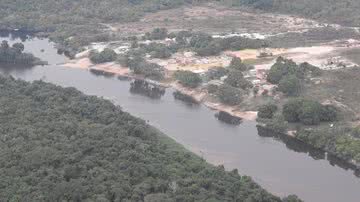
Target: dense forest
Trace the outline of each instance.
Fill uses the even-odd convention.
[[[73,88],[64,88],[38,81],[31,83],[0,76],[0,132],[1,136],[0,147],[0,200],[5,201],[144,201],[148,202],[169,201],[249,201],[260,202],[301,201],[294,196],[281,199],[270,194],[256,184],[248,177],[239,175],[236,170],[227,173],[222,166],[217,167],[210,165],[200,158],[192,154],[141,120],[133,117],[108,101],[92,96],[86,96]]]

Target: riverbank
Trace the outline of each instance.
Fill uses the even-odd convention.
[[[247,49],[238,51],[225,51],[218,55],[214,56],[202,57],[190,51],[180,51],[172,55],[167,59],[155,59],[149,55],[144,55],[144,62],[150,62],[160,68],[165,77],[161,82],[144,79],[144,76],[133,74],[128,67],[123,66],[115,62],[111,62],[93,65],[87,57],[88,50],[80,54],[78,58],[69,63],[62,65],[68,67],[86,69],[96,74],[99,74],[145,80],[157,85],[169,87],[176,90],[209,108],[215,110],[228,113],[232,116],[246,120],[256,120],[258,108],[267,102],[275,102],[280,106],[290,98],[276,90],[277,86],[269,83],[266,78],[269,70],[274,63],[277,57],[284,57],[290,59],[298,63],[307,62],[318,67],[325,74],[332,73],[337,70],[350,69],[357,65],[342,55],[342,52],[359,48],[360,42],[354,39],[344,39],[330,42],[314,46],[306,47],[275,49],[268,49],[269,53],[265,58],[259,56],[260,49],[250,50]],[[218,68],[215,64],[221,64],[220,68],[228,68],[224,70],[230,72],[228,59],[234,56],[245,56],[245,63],[253,59],[254,68],[249,68],[242,72],[246,80],[252,83],[253,88],[247,89],[243,89],[241,101],[234,106],[227,105],[220,102],[221,98],[215,94],[211,94],[208,86],[214,84],[218,86],[226,84],[225,79],[221,77],[210,81],[206,80],[206,75],[210,70]],[[189,71],[201,76],[204,82],[199,87],[191,88],[185,87],[173,79],[173,72],[180,71]],[[316,77],[310,79],[306,89],[307,97],[310,99],[322,100],[323,103],[328,102],[328,98],[325,100],[317,98],[331,94],[314,93],[310,92],[321,85],[333,86],[324,78]],[[117,47],[113,44],[109,47],[116,51]],[[291,134],[295,137],[295,132]],[[101,47],[105,48],[104,43]]]
[[[295,193],[306,201],[327,201],[336,202],[344,199],[350,202],[356,202],[359,194],[356,188],[360,186],[360,181],[345,167],[341,167],[318,158],[314,158],[298,149],[301,145],[289,147],[279,140],[259,136],[254,121],[243,121],[239,126],[234,126],[220,122],[214,117],[215,113],[202,105],[198,106],[190,106],[181,102],[174,100],[173,89],[168,89],[161,99],[155,99],[132,93],[130,90],[132,81],[120,80],[115,77],[98,76],[80,69],[52,66],[50,67],[38,67],[25,71],[15,71],[10,74],[14,77],[30,81],[41,80],[65,87],[74,87],[89,95],[94,95],[108,99],[117,105],[121,105],[123,110],[144,120],[151,125],[155,126],[188,149],[215,165],[224,165],[227,170],[238,169],[241,174],[252,176],[254,180],[275,195],[282,196]],[[338,183],[334,184],[334,180],[344,185],[339,188]]]
[[[261,99],[255,98],[247,98],[247,102],[244,106],[236,107],[225,105],[213,99],[209,98],[209,94],[205,88],[199,87],[194,89],[185,87],[173,80],[171,75],[178,70],[184,70],[191,71],[198,74],[203,74],[221,64],[220,67],[224,67],[228,66],[232,57],[238,57],[243,58],[245,63],[253,64],[254,69],[246,72],[246,77],[252,84],[258,88],[257,94],[252,95],[261,97],[264,92],[272,96],[276,86],[273,85],[266,81],[266,73],[275,62],[277,57],[284,57],[300,63],[304,61],[316,66],[323,70],[334,70],[353,67],[358,65],[342,54],[346,51],[359,48],[360,44],[359,40],[347,40],[339,40],[320,45],[308,47],[287,48],[277,49],[268,49],[266,50],[270,55],[264,58],[258,56],[262,50],[250,49],[238,51],[226,51],[218,56],[200,57],[191,52],[175,53],[170,59],[159,59],[147,58],[148,62],[156,63],[165,69],[165,79],[159,82],[147,80],[148,81],[162,86],[171,87],[186,95],[190,96],[197,101],[212,109],[229,113],[234,116],[247,120],[256,120],[256,111],[258,106],[252,106],[253,101],[262,103]],[[136,75],[131,72],[128,67],[124,67],[116,62],[111,62],[100,64],[92,64],[88,57],[89,49],[78,54],[77,58],[61,66],[73,68],[87,69],[96,72],[104,72],[111,75],[146,80],[140,75]],[[107,45],[102,45],[103,49]]]
[[[354,175],[359,176],[360,176],[360,164],[355,161],[356,160],[350,159],[345,159],[341,156],[334,152],[325,148],[321,148],[315,147],[315,146],[304,141],[296,136],[296,131],[291,131],[281,132],[277,131],[273,128],[262,122],[257,122],[257,127],[261,136],[268,137],[279,138],[286,143],[287,141],[288,140],[283,140],[283,138],[290,139],[299,142],[304,145],[309,149],[306,150],[317,150],[323,152],[323,158],[331,162],[331,161],[338,160],[334,163],[346,169],[350,169],[354,171]],[[330,158],[326,157],[330,156]]]
[[[186,95],[191,97],[199,103],[201,103],[205,106],[213,110],[222,111],[226,112],[236,117],[246,120],[255,121],[257,116],[257,111],[241,111],[236,107],[225,105],[219,102],[214,102],[205,98],[209,95],[204,89],[200,88],[196,88],[194,89],[185,87],[180,84],[176,81],[169,80],[165,81],[152,81],[145,78],[141,76],[132,74],[128,68],[122,67],[114,62],[106,63],[98,65],[92,64],[88,58],[83,58],[78,60],[69,62],[61,65],[62,67],[77,68],[92,71],[97,71],[111,74],[111,75],[120,77],[124,77],[132,79],[138,79],[146,81],[156,85],[169,88],[170,87]]]

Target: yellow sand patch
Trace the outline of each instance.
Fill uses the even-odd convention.
[[[247,50],[233,51],[226,51],[225,54],[232,57],[238,57],[242,59],[242,60],[257,59],[261,52],[261,50],[255,49],[245,49]],[[270,53],[275,57],[282,54],[286,53],[286,49],[278,49],[268,48],[270,49],[266,49],[266,52],[270,54]]]
[[[91,69],[101,70],[107,72],[112,73],[118,75],[123,75],[121,76],[128,75],[130,71],[128,68],[125,68],[120,65],[113,62],[108,62],[110,63],[107,63],[91,66]]]
[[[86,69],[94,69],[103,71],[111,73],[118,75],[128,75],[130,71],[128,68],[125,68],[118,64],[114,62],[105,63],[101,64],[94,65],[89,59],[90,58],[80,58],[82,59],[72,60],[69,62],[61,65],[61,66],[73,68]]]
[[[224,111],[232,115],[232,116],[239,117],[245,120],[256,120],[257,116],[257,112],[255,111],[240,111],[238,110],[234,107],[222,104],[220,103],[206,102],[203,104],[208,107],[215,110]]]
[[[184,87],[180,84],[176,82],[172,82],[174,83],[171,83],[171,87],[179,91],[184,94],[188,95],[192,97],[198,102],[202,102],[205,97],[207,94],[204,92],[202,92],[198,89],[192,89]]]
[[[232,58],[225,55],[216,56],[204,57],[199,57],[194,54],[196,53],[188,52],[181,52],[183,53],[178,53],[174,54],[171,58],[167,59],[149,59],[149,62],[157,63],[165,68],[170,71],[183,70],[187,70],[192,71],[198,73],[205,72],[209,69],[215,67],[222,66],[222,67],[226,66],[230,63],[231,59]]]
[[[91,66],[93,65],[89,59],[90,58],[81,58],[83,59],[73,60],[72,60],[67,63],[61,65],[61,66],[73,68],[86,69],[87,69]]]

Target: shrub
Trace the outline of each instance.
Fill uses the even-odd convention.
[[[149,78],[155,80],[160,80],[164,78],[164,74],[163,67],[155,63],[150,63],[138,56],[136,56],[132,58],[128,58],[127,61],[129,69],[133,71],[134,74],[138,74],[142,75],[147,78]]]
[[[144,48],[147,53],[150,53],[151,57],[155,58],[159,58],[163,59],[171,57],[172,53],[170,49],[164,44],[158,43],[150,43],[149,45],[145,45]]]
[[[294,62],[291,60],[285,59],[281,57],[279,57],[276,62],[271,68],[267,76],[267,81],[273,84],[279,84],[280,81],[285,77],[291,78],[292,77],[298,78],[298,80],[313,76],[320,76],[322,72],[321,69],[306,62],[299,65],[298,65]]]
[[[324,105],[322,108],[322,109],[320,117],[321,121],[327,122],[336,121],[337,119],[337,108],[331,105]]]
[[[273,119],[271,120],[267,123],[266,122],[266,127],[272,131],[276,133],[280,133],[281,134],[286,132],[287,126],[285,122],[281,121],[275,119],[274,121]]]
[[[243,92],[239,89],[238,89],[226,84],[220,85],[217,91],[217,96],[220,100],[222,103],[230,105],[236,105],[241,103],[242,99]]]
[[[292,75],[288,75],[284,77],[280,80],[278,87],[278,90],[288,96],[296,96],[300,94],[301,90],[301,82],[296,76]]]
[[[322,74],[322,70],[319,68],[306,62],[300,64],[297,70],[297,77],[302,78],[303,78],[309,74],[314,77],[319,76]]]
[[[283,197],[283,202],[304,202],[302,200],[295,195],[290,195],[288,196],[284,198]]]
[[[91,51],[89,57],[91,61],[92,62],[96,64],[108,62],[111,62],[117,59],[117,55],[115,51],[111,49],[107,48],[104,49],[104,50],[100,52],[96,51]]]
[[[132,41],[131,42],[131,47],[132,49],[140,47],[139,46],[138,40],[134,40]]]
[[[258,113],[258,117],[261,118],[271,119],[276,111],[278,110],[278,107],[276,105],[272,104],[268,104],[261,106],[259,109]]]
[[[198,54],[196,55],[203,56],[207,56],[218,55],[222,50],[220,46],[218,46],[220,45],[214,42],[210,42],[209,44],[203,47],[196,48],[195,51]]]
[[[183,85],[187,87],[194,88],[198,87],[201,84],[202,80],[199,75],[190,71],[178,70],[180,71],[176,71],[174,75],[175,79],[176,79]]]
[[[360,126],[353,128],[351,133],[353,137],[360,138]]]
[[[211,35],[204,33],[197,33],[193,35],[190,40],[190,46],[196,49],[201,48],[207,47],[212,41],[213,39]]]
[[[320,103],[313,101],[303,101],[301,109],[299,116],[300,121],[304,124],[307,125],[316,125],[320,123],[321,119],[322,106]]]
[[[286,121],[291,122],[298,122],[300,121],[299,117],[299,113],[300,114],[303,102],[303,99],[293,99],[289,101],[283,106],[283,110],[282,113]]]
[[[208,93],[213,94],[217,92],[219,88],[219,86],[213,84],[209,84],[208,86],[207,84],[207,89]]]
[[[257,49],[266,46],[266,42],[262,40],[258,40],[250,39],[243,37],[234,37],[220,39],[220,38],[213,39],[211,35],[203,33],[197,33],[193,34],[190,40],[190,45],[195,51],[198,55],[203,56],[217,55],[222,51],[231,49],[234,50],[242,50],[247,48],[252,49]],[[185,37],[180,37],[175,39],[184,45],[187,41]]]
[[[166,38],[168,34],[168,30],[165,28],[156,28],[151,31],[153,32],[149,32],[145,33],[145,37],[144,38],[148,40],[162,40]]]
[[[309,100],[301,99],[294,99],[289,101],[284,105],[283,110],[283,115],[286,121],[291,122],[300,122],[306,125],[316,125],[320,123],[322,121],[326,122],[327,121],[332,121],[336,120],[337,115],[337,111],[335,107],[330,105],[323,105],[318,102]]]
[[[228,67],[228,68],[237,70],[242,71],[246,71],[248,69],[246,65],[244,63],[243,64],[241,59],[237,57],[233,57]]]
[[[283,77],[284,76],[290,74],[294,74],[297,66],[292,60],[288,60],[281,57],[279,57],[276,62],[271,68],[267,76],[267,81],[273,84],[278,84]]]
[[[188,31],[181,31],[177,33],[176,32],[175,40],[178,44],[185,45],[186,45],[188,41],[187,39],[191,37],[193,35],[192,32]]]
[[[155,80],[160,80],[164,78],[163,68],[159,65],[154,63],[140,63],[140,64],[132,69],[135,74],[139,74],[143,75],[147,78],[149,78]]]
[[[237,70],[233,70],[232,72],[231,70],[228,76],[224,81],[227,84],[233,87],[245,89],[252,88],[253,86],[251,82],[245,79],[242,73],[243,72],[241,72]]]
[[[229,71],[225,68],[221,67],[215,67],[210,69],[206,72],[206,76],[207,80],[215,80],[222,79],[220,78],[228,74]]]

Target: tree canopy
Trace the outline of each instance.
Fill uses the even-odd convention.
[[[244,77],[241,71],[237,70],[231,70],[233,71],[229,71],[227,78],[223,82],[231,86],[236,88],[240,88],[246,90],[244,89],[252,88],[253,86],[253,84],[245,78]]]
[[[278,57],[275,64],[271,68],[267,75],[267,82],[274,84],[278,84],[278,90],[288,96],[297,96],[301,93],[303,84],[302,83],[308,79],[309,80],[310,78],[320,76],[322,72],[321,69],[306,62],[298,65],[294,62],[292,60],[286,59],[282,57]]]
[[[126,55],[121,59],[120,63],[125,66],[129,67],[129,68],[134,74],[138,74],[150,79],[157,80],[162,80],[164,77],[164,71],[163,67],[155,63],[151,63],[145,60],[145,59],[138,55],[132,56]]]
[[[90,57],[91,62],[96,63],[94,64],[109,62],[115,61],[117,59],[117,55],[115,51],[111,49],[107,48],[105,48],[102,52],[94,51],[90,52],[89,59]]]
[[[243,99],[243,97],[245,93],[243,90],[233,87],[227,84],[223,84],[218,87],[216,92],[215,92],[219,100],[223,103],[229,105],[237,105],[241,103]]]
[[[278,109],[277,105],[273,104],[267,104],[260,106],[258,113],[258,117],[260,118],[264,118],[269,119],[273,118],[274,114]]]
[[[337,110],[334,106],[330,105],[323,105],[316,101],[308,100],[300,98],[296,98],[298,99],[293,99],[288,101],[283,107],[283,115],[286,121],[291,122],[300,122],[306,125],[316,125],[323,121],[324,122],[329,122],[337,120]]]
[[[228,68],[237,70],[242,71],[246,71],[248,68],[242,61],[241,59],[237,57],[233,57]]]
[[[24,52],[25,46],[21,43],[14,43],[11,47],[8,42],[9,41],[2,41],[0,47],[0,64],[9,64],[24,65],[28,65],[30,66],[43,63],[39,59],[33,56],[32,54]]]
[[[201,84],[202,80],[200,76],[196,73],[190,72],[192,71],[183,70],[179,70],[174,73],[175,80],[176,79],[183,85],[187,87],[194,88],[198,87]]]

